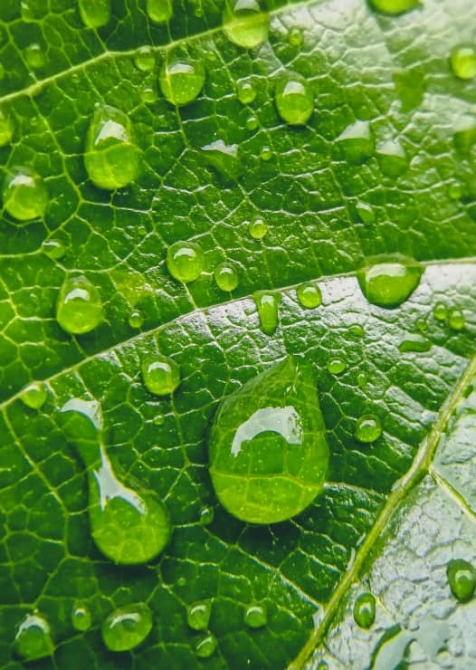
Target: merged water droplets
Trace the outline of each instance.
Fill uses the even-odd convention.
[[[55,646],[51,634],[50,626],[45,617],[38,613],[27,614],[19,626],[14,641],[14,647],[17,654],[26,661],[35,661],[52,655],[55,650]]]
[[[310,84],[300,77],[293,75],[289,75],[280,79],[276,85],[275,98],[276,105],[278,112],[283,120],[288,124],[298,126],[306,124],[311,116],[314,108],[314,96]]]
[[[135,603],[122,607],[118,608],[109,614],[104,621],[101,630],[103,641],[105,645],[110,651],[117,652],[129,651],[135,648],[145,640],[152,630],[152,614],[146,603]]]
[[[97,327],[103,319],[103,304],[98,289],[84,276],[71,277],[66,279],[60,289],[56,310],[56,317],[59,324],[66,332],[77,335],[88,333]]]
[[[241,389],[224,400],[217,411],[209,436],[210,475],[218,499],[229,512],[241,520],[261,524],[276,523],[291,518],[306,508],[322,490],[327,468],[329,455],[324,425],[312,370],[303,362],[288,358],[248,381]]]
[[[396,307],[405,302],[419,285],[424,269],[421,265],[412,259],[398,255],[391,257],[383,257],[368,267],[358,272],[357,276],[361,290],[369,302],[380,307],[391,309]]]
[[[180,368],[173,360],[164,356],[155,355],[146,359],[142,365],[142,372],[144,383],[149,392],[155,395],[162,396],[171,395],[180,384]]]
[[[163,94],[167,101],[176,106],[183,106],[191,103],[198,97],[205,83],[205,70],[201,61],[188,59],[179,59],[169,62],[165,62],[160,71],[159,80],[160,87]]]
[[[112,13],[111,6],[111,0],[79,0],[79,9],[81,18],[85,26],[95,29],[103,27],[110,21]]]
[[[267,40],[269,24],[269,16],[262,8],[258,0],[225,0],[225,9],[223,15],[223,30],[230,41],[237,45],[246,49],[251,49],[259,46]]]
[[[164,23],[169,21],[172,17],[174,9],[173,8],[173,0],[146,0],[146,8],[148,16],[153,22],[158,23]]]
[[[46,186],[41,176],[33,170],[23,167],[15,167],[7,172],[3,184],[2,195],[4,208],[12,217],[20,221],[29,221],[43,217],[49,200]]]

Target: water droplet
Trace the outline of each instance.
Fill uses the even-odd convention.
[[[128,323],[131,328],[138,329],[142,327],[144,321],[143,316],[139,311],[135,310],[129,314]]]
[[[428,322],[423,318],[418,318],[415,324],[417,329],[417,330],[421,332],[425,332],[428,328]]]
[[[88,508],[92,537],[98,549],[108,558],[117,564],[130,565],[144,564],[153,559],[164,549],[170,539],[171,527],[169,516],[161,501],[152,493],[135,491],[121,483],[114,472],[101,439],[102,417],[99,403],[75,398],[66,403],[60,410],[63,428],[69,440],[74,444],[87,472],[89,501]]]
[[[33,661],[50,656],[54,653],[55,649],[51,634],[49,623],[41,614],[27,614],[18,628],[15,638],[14,646],[17,654],[27,661]]]
[[[42,178],[35,172],[28,168],[20,167],[16,167],[7,173],[3,185],[2,195],[5,210],[14,218],[20,221],[27,221],[43,217],[48,203],[48,195],[47,190]]]
[[[466,320],[465,316],[463,312],[460,308],[451,308],[448,313],[448,324],[453,330],[460,331],[464,328],[466,324]]]
[[[199,514],[199,520],[200,524],[205,526],[209,525],[213,522],[214,518],[214,508],[206,506],[201,508]]]
[[[470,154],[476,141],[476,115],[462,114],[457,117],[454,128],[453,141],[455,147],[461,154]],[[450,198],[455,187],[454,183],[450,188]],[[462,194],[461,192],[457,197],[452,199],[458,199]],[[461,189],[461,185],[457,185]]]
[[[261,148],[259,156],[261,160],[267,162],[271,160],[273,156],[273,154],[272,149],[268,146],[266,145]]]
[[[278,327],[279,320],[278,317],[278,308],[281,300],[281,296],[279,293],[263,291],[258,291],[253,294],[253,298],[255,302],[258,312],[261,330],[267,335],[272,335]]]
[[[44,67],[46,61],[45,54],[43,49],[40,45],[36,43],[32,43],[26,48],[24,53],[26,62],[28,66],[34,69],[39,69]]]
[[[252,83],[248,80],[244,80],[237,83],[237,93],[239,101],[243,104],[247,105],[251,103],[255,100],[256,96],[256,91]]]
[[[269,20],[267,13],[263,12],[257,0],[226,0],[223,16],[223,29],[228,39],[235,44],[246,49],[251,49],[259,46],[266,41],[268,36]]]
[[[215,651],[217,647],[217,640],[213,634],[208,634],[206,637],[200,638],[195,647],[196,655],[200,658],[208,658],[212,656]]]
[[[98,105],[94,114],[88,130],[84,158],[85,166],[89,177],[94,184],[102,189],[113,190],[121,188],[131,183],[137,178],[140,168],[140,151],[135,142],[132,122],[124,112],[114,107],[107,105]]]
[[[162,396],[171,395],[180,384],[180,368],[173,360],[164,356],[157,355],[145,360],[142,365],[142,372],[144,383],[148,391],[155,395]]]
[[[476,571],[470,563],[463,559],[453,559],[448,563],[446,572],[450,588],[453,596],[461,602],[466,602],[472,598],[476,584]]]
[[[73,628],[78,631],[84,632],[90,629],[92,624],[92,616],[90,610],[85,604],[77,603],[73,609],[71,615],[71,620]]]
[[[431,346],[431,342],[417,334],[408,334],[404,340],[400,343],[398,348],[401,353],[412,352],[426,352],[430,350]]]
[[[280,79],[276,85],[275,98],[276,106],[279,114],[286,123],[293,125],[305,125],[311,116],[314,108],[314,96],[310,86],[305,80],[299,77],[293,75]]]
[[[359,202],[356,206],[356,210],[358,215],[364,224],[371,224],[375,222],[375,213],[372,207],[367,203],[363,202]]]
[[[0,106],[0,146],[4,146],[8,145],[11,141],[13,136],[14,130],[14,124],[12,119],[10,115]]]
[[[209,436],[210,475],[217,497],[227,511],[243,521],[262,524],[277,523],[293,517],[308,507],[322,490],[329,458],[325,427],[321,412],[312,369],[306,363],[288,358],[248,381],[239,391],[223,400],[216,414]]]
[[[347,127],[335,141],[335,146],[339,157],[352,163],[359,164],[364,162],[370,158],[374,153],[375,146],[372,131],[369,122],[359,120]]]
[[[188,283],[197,279],[200,275],[204,266],[204,259],[203,252],[200,246],[191,242],[178,241],[169,247],[167,253],[166,262],[169,273],[176,279],[184,283]]]
[[[141,96],[142,100],[146,103],[152,103],[156,102],[158,98],[158,94],[155,86],[150,85],[148,84],[144,84],[141,89]]]
[[[103,318],[103,305],[98,289],[84,276],[78,276],[66,279],[60,289],[56,310],[56,317],[59,324],[66,332],[77,335],[88,333],[97,327]]]
[[[58,260],[64,256],[68,248],[60,241],[54,238],[49,238],[43,242],[41,246],[41,250],[46,256],[52,260]]]
[[[208,600],[206,601],[201,601],[190,605],[187,609],[187,623],[190,628],[197,631],[207,630],[211,614],[212,602]]]
[[[339,375],[343,373],[347,367],[347,363],[343,359],[339,358],[335,358],[328,361],[326,368],[327,367],[328,372],[334,375]]]
[[[147,13],[149,17],[153,22],[160,23],[168,22],[171,18],[173,14],[173,4],[172,0],[147,0],[146,5]]]
[[[195,100],[200,93],[204,85],[205,79],[205,70],[201,62],[197,61],[193,61],[177,60],[170,63],[165,63],[160,71],[159,81],[162,92],[164,96],[171,104],[179,106],[187,105]]]
[[[209,144],[201,147],[201,156],[207,164],[216,169],[219,174],[225,179],[235,181],[242,174],[242,167],[239,155],[239,147],[237,144],[227,145],[221,140],[217,140]]]
[[[457,77],[463,80],[468,80],[473,79],[476,75],[476,48],[472,45],[457,45],[452,51],[450,57],[450,65],[453,72]]]
[[[397,15],[406,12],[415,8],[420,4],[420,0],[370,0],[370,3],[373,8],[382,13],[392,15]]]
[[[422,266],[414,260],[400,256],[396,256],[391,260],[378,262],[358,272],[357,276],[361,290],[369,302],[380,307],[391,309],[400,305],[406,301],[418,286],[424,270]]]
[[[257,604],[250,604],[246,609],[244,615],[244,623],[251,628],[255,629],[263,627],[267,624],[267,614],[266,609],[263,605]]]
[[[446,321],[448,314],[448,310],[446,306],[443,302],[437,302],[434,307],[433,310],[434,317],[439,321]]]
[[[354,435],[357,440],[362,443],[373,443],[382,435],[382,426],[379,418],[373,415],[363,415],[357,421]]]
[[[256,240],[260,240],[264,238],[268,231],[268,225],[264,219],[260,217],[255,217],[249,224],[249,233],[252,238]]]
[[[367,629],[371,627],[375,621],[376,607],[375,597],[370,593],[364,593],[358,596],[354,604],[353,613],[354,619],[358,626],[362,628]]]
[[[368,381],[367,376],[364,372],[362,372],[357,375],[357,383],[360,388],[362,388],[366,385],[367,381]]]
[[[364,337],[365,335],[365,331],[362,325],[360,324],[352,324],[349,328],[349,332],[353,335],[357,336],[358,337]]]
[[[109,614],[104,621],[101,629],[103,641],[105,645],[110,651],[119,652],[131,650],[135,648],[145,640],[152,630],[152,613],[146,604],[142,603],[135,603],[118,608]]]
[[[100,28],[106,25],[109,21],[111,17],[111,0],[79,0],[79,7],[81,18],[85,26],[89,28]]]
[[[463,193],[463,189],[461,184],[457,182],[454,182],[448,186],[448,194],[450,198],[454,200],[458,200],[462,197]]]
[[[238,273],[235,268],[231,265],[227,263],[223,263],[215,268],[214,273],[214,277],[218,287],[223,291],[230,292],[236,289],[238,285],[239,281]]]
[[[134,58],[134,62],[136,66],[140,71],[145,72],[150,72],[154,69],[155,65],[155,55],[153,50],[150,46],[146,45],[139,48]]]
[[[293,27],[288,31],[287,36],[287,40],[289,45],[295,47],[299,47],[302,45],[304,37],[303,32],[299,27]]]
[[[397,177],[406,172],[409,166],[408,159],[402,146],[397,142],[393,140],[389,140],[377,148],[377,156],[381,172],[388,177]]]
[[[47,390],[46,385],[42,382],[33,382],[28,385],[21,391],[20,398],[25,405],[32,409],[40,409],[46,401],[47,397]]]
[[[253,131],[257,129],[259,125],[259,121],[257,117],[254,115],[252,115],[247,119],[246,124],[246,128],[251,131]]]
[[[322,304],[322,294],[319,286],[313,283],[306,283],[299,286],[296,290],[296,294],[300,305],[305,308],[316,308]]]

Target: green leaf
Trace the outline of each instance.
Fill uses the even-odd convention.
[[[176,0],[171,22],[159,22],[171,4],[121,0],[101,4],[98,29],[85,27],[77,3],[67,0],[2,0],[0,7],[0,156],[4,183],[0,237],[0,667],[12,670],[33,666],[15,654],[54,655],[34,662],[42,669],[255,668],[316,667],[325,660],[331,668],[365,668],[408,659],[435,667],[472,668],[475,601],[459,604],[451,594],[445,571],[450,559],[476,562],[473,477],[476,352],[475,80],[459,78],[449,59],[460,44],[472,44],[476,7],[470,0],[426,0],[413,11],[394,16],[377,13],[363,0],[270,1],[269,38],[249,51],[235,43],[238,30],[221,30],[224,3],[217,0]],[[295,519],[270,526],[247,525],[227,513],[216,500],[208,472],[207,435],[220,401],[290,354],[314,367],[330,451],[328,479],[323,494]],[[153,491],[167,507],[173,526],[172,539],[159,558],[143,566],[119,566],[104,558],[91,539],[86,468],[61,428],[60,409],[73,398],[100,405],[104,419],[103,442],[112,465],[125,485]],[[371,305],[363,296],[356,276],[379,256],[388,259],[398,254],[422,263],[421,281],[404,304]],[[121,653],[107,650],[99,632],[112,611],[143,603],[152,614],[152,631],[137,648]],[[74,277],[86,277],[96,327],[74,336],[55,319],[61,286]],[[164,66],[177,60],[196,63],[206,71],[202,91],[194,79],[192,102],[176,108],[165,99],[158,82]],[[285,125],[276,108],[275,85],[288,75],[314,94],[314,111],[304,126]],[[156,396],[143,384],[142,367],[159,354],[179,365],[181,381],[172,395]],[[182,242],[198,245],[201,274],[185,285],[169,274],[166,251]],[[351,618],[356,596],[369,590],[376,598],[376,619],[371,629],[360,629]],[[211,602],[210,619],[199,632],[186,624],[190,606]],[[360,417],[370,417],[383,433],[369,444],[354,437]],[[120,127],[96,141],[107,109]],[[216,267],[232,267],[233,282],[215,280]],[[37,629],[14,646],[19,627],[26,621]],[[262,14],[250,39],[267,33]],[[18,174],[28,175],[26,190],[16,190]],[[258,606],[260,627],[245,623]],[[124,180],[117,171],[127,155]]]

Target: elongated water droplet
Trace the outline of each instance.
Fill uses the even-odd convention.
[[[223,291],[230,292],[237,288],[239,281],[238,274],[234,266],[233,266],[228,263],[223,263],[216,267],[214,271],[214,277],[218,287]]]
[[[200,246],[192,242],[178,241],[170,246],[167,251],[166,263],[169,273],[176,279],[184,283],[189,283],[197,279],[200,275],[204,267],[204,259],[203,252]]]
[[[278,310],[281,299],[281,294],[274,292],[258,291],[253,294],[253,298],[257,307],[261,330],[267,335],[272,335],[276,330],[279,323]]]
[[[246,609],[244,615],[244,623],[249,627],[255,629],[264,627],[267,623],[267,614],[266,609],[263,605],[259,604],[250,604]]]
[[[306,283],[299,286],[296,290],[297,299],[302,307],[309,309],[319,307],[322,303],[322,294],[319,286],[313,283]]]
[[[453,596],[461,602],[466,602],[472,598],[476,585],[476,570],[469,562],[463,559],[453,559],[448,563],[446,572],[450,588]]]
[[[453,330],[460,331],[465,327],[466,323],[466,319],[463,311],[459,308],[451,308],[448,313],[448,324]]]
[[[214,420],[209,437],[209,454],[211,479],[218,499],[227,511],[243,521],[262,524],[276,523],[291,518],[308,507],[322,490],[327,470],[329,456],[324,423],[321,412],[312,370],[306,363],[288,358],[249,381],[238,391],[222,401]]]
[[[53,260],[58,260],[64,256],[68,248],[59,240],[51,238],[44,241],[41,246],[41,251],[48,257]]]
[[[353,612],[354,619],[358,626],[362,628],[367,629],[371,627],[375,621],[376,609],[375,597],[370,593],[364,593],[359,595],[354,603]]]
[[[212,602],[208,600],[206,601],[201,601],[190,605],[187,609],[187,623],[190,628],[197,631],[204,630],[208,628],[211,612]]]
[[[44,67],[46,60],[44,50],[40,44],[36,43],[33,43],[26,47],[24,54],[26,63],[28,64],[28,66],[34,69],[39,69]]]
[[[28,168],[20,167],[16,167],[7,172],[3,184],[2,194],[4,207],[7,212],[14,218],[20,221],[27,221],[43,217],[48,203],[48,195],[46,187],[40,175]]]
[[[14,124],[12,119],[10,115],[0,106],[0,147],[8,145],[11,141],[13,136],[14,130]]]
[[[434,317],[439,321],[446,321],[448,314],[448,310],[446,306],[443,302],[437,302],[434,307],[433,310]]]
[[[252,238],[256,240],[260,240],[264,238],[268,231],[268,225],[265,220],[261,217],[255,217],[249,224],[249,233]]]
[[[430,350],[431,346],[431,341],[419,335],[415,334],[408,334],[404,340],[400,343],[398,348],[401,353],[412,352],[426,352]]]
[[[111,18],[112,11],[111,10],[111,0],[79,0],[79,7],[81,18],[85,26],[89,28],[99,28],[105,26]]]
[[[145,385],[149,392],[159,396],[165,396],[173,393],[180,383],[180,368],[173,360],[164,356],[156,355],[145,360],[142,365],[142,373]]]
[[[392,258],[375,259],[375,263],[357,273],[357,277],[362,292],[369,302],[380,307],[391,309],[400,305],[408,299],[418,286],[424,270],[422,266],[412,259],[397,255]]]
[[[403,148],[399,143],[393,140],[389,140],[377,148],[377,156],[381,171],[385,175],[389,177],[397,177],[406,172],[409,166],[407,157]]]
[[[237,93],[239,101],[243,104],[247,105],[251,103],[255,100],[256,96],[256,90],[253,85],[249,80],[245,80],[237,83]]]
[[[217,639],[213,634],[209,634],[204,637],[199,639],[197,643],[195,648],[196,654],[199,658],[207,658],[211,657],[217,648]]]
[[[104,621],[101,629],[103,641],[105,645],[110,651],[121,652],[134,649],[144,641],[150,633],[152,629],[152,614],[146,603],[135,603],[118,608],[109,614]]]
[[[397,15],[406,12],[415,8],[420,4],[420,0],[370,0],[370,3],[373,8],[382,13],[392,15]]]
[[[40,614],[27,614],[19,626],[15,637],[14,646],[18,655],[26,661],[32,661],[51,656],[55,650],[55,646],[52,639],[50,627],[48,621]]]
[[[206,506],[200,509],[199,516],[199,520],[200,524],[205,526],[209,525],[213,522],[214,518],[214,508]]]
[[[314,108],[314,96],[309,83],[305,80],[295,75],[291,75],[280,79],[276,85],[275,98],[276,106],[279,114],[286,123],[297,126],[306,124],[311,116]]]
[[[135,310],[129,315],[128,322],[128,323],[131,328],[138,329],[142,327],[144,320],[143,316],[140,311]]]
[[[343,373],[347,367],[347,363],[343,359],[339,358],[334,358],[327,362],[327,369],[331,374],[335,375],[339,375]]]
[[[347,127],[335,140],[335,145],[338,157],[353,163],[358,164],[362,163],[369,159],[374,153],[375,148],[373,135],[369,121],[361,121],[359,120]]]
[[[289,30],[287,34],[287,38],[288,44],[294,47],[298,47],[302,46],[303,41],[304,37],[303,32],[300,28],[294,27]]]
[[[380,420],[377,416],[366,414],[359,418],[356,424],[354,436],[360,443],[373,443],[382,435],[382,428]]]
[[[47,390],[46,385],[42,382],[32,382],[23,389],[20,395],[20,398],[24,404],[32,409],[40,409],[46,401],[47,397]]]
[[[145,72],[150,72],[154,69],[155,65],[155,55],[153,50],[150,46],[146,45],[139,48],[134,58],[134,62],[136,66],[140,71]]]
[[[241,175],[242,171],[241,161],[239,155],[239,145],[235,144],[229,145],[225,144],[222,140],[217,140],[209,144],[201,147],[201,157],[207,164],[216,169],[219,174],[226,179],[234,181]]]
[[[181,106],[189,104],[197,98],[203,88],[205,80],[205,69],[200,61],[184,60],[177,60],[169,63],[164,63],[159,76],[159,83],[163,94],[167,101],[176,106]]]
[[[359,202],[356,206],[357,213],[362,221],[366,224],[370,224],[375,222],[375,213],[372,207],[367,203],[363,202]]]
[[[173,14],[173,0],[146,0],[146,5],[147,13],[150,19],[151,20],[156,23],[161,23],[168,22],[171,18]]]
[[[84,632],[90,629],[92,624],[92,617],[91,613],[89,609],[86,605],[81,603],[77,603],[73,608],[71,615],[71,621],[72,625],[77,631]]]
[[[235,44],[246,49],[251,49],[259,46],[267,40],[269,24],[269,15],[261,9],[260,3],[256,0],[225,0],[225,9],[223,15],[223,29],[228,39]]]
[[[99,403],[75,398],[67,402],[61,409],[62,424],[66,434],[76,448],[81,459],[85,465],[88,479],[88,510],[92,537],[98,549],[108,558],[117,564],[132,565],[144,564],[153,559],[162,551],[169,541],[171,533],[171,526],[168,513],[161,501],[154,494],[147,492],[139,492],[122,484],[113,469],[101,440],[102,418]]]
[[[87,333],[96,328],[103,319],[103,304],[98,290],[86,277],[82,276],[66,278],[60,290],[56,310],[56,317],[59,324],[66,332],[77,335]]]
[[[476,50],[475,46],[467,44],[469,45],[457,45],[452,51],[450,57],[450,65],[453,72],[457,77],[463,80],[472,80],[476,75]]]
[[[133,182],[139,174],[141,153],[135,142],[133,126],[131,120],[123,111],[108,105],[99,105],[94,114],[88,130],[84,158],[85,166],[89,177],[94,184],[100,188],[108,190],[113,190],[121,188]]]

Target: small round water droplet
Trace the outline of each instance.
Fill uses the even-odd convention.
[[[406,12],[415,8],[420,4],[420,0],[370,0],[370,3],[373,8],[382,13],[392,15],[397,15]]]
[[[56,310],[56,317],[59,324],[66,332],[77,335],[88,333],[97,327],[103,318],[103,307],[101,298],[98,289],[84,276],[66,278],[60,290]]]
[[[347,366],[346,362],[340,358],[334,358],[327,362],[327,369],[331,374],[338,375],[342,374],[345,370]]]
[[[14,646],[17,653],[21,657],[26,661],[32,661],[44,658],[50,656],[54,653],[55,649],[51,634],[50,626],[46,619],[40,614],[27,614],[19,626],[15,637]]]
[[[135,603],[117,609],[110,613],[104,621],[101,629],[103,641],[105,645],[110,651],[119,652],[131,650],[135,648],[145,640],[151,631],[152,627],[152,613],[145,603]]]
[[[289,76],[279,80],[276,86],[275,97],[276,106],[279,114],[284,121],[291,125],[305,125],[311,116],[314,108],[314,96],[311,88],[308,82],[301,78],[296,76]]]
[[[162,92],[167,101],[174,105],[181,106],[186,105],[194,101],[200,93],[205,83],[205,70],[201,62],[188,60],[178,60],[170,63],[165,63],[160,71],[159,82]]]
[[[361,290],[370,303],[384,308],[391,309],[397,307],[407,300],[418,286],[423,272],[423,267],[414,260],[398,256],[392,260],[379,262],[358,272],[357,276]]]
[[[142,327],[144,319],[142,313],[136,310],[135,310],[129,314],[128,323],[131,328],[138,329]]]
[[[161,23],[168,22],[171,18],[173,14],[173,0],[146,0],[146,5],[147,13],[150,19],[151,20],[156,23]]]
[[[359,418],[356,424],[354,436],[360,443],[373,443],[382,435],[382,426],[379,418],[373,415],[364,415]]]
[[[205,526],[209,525],[213,522],[214,518],[214,508],[206,506],[200,509],[199,514],[199,520],[200,524]]]
[[[362,372],[357,375],[357,383],[360,388],[363,388],[366,384],[368,380],[367,375],[364,373]]]
[[[237,87],[237,93],[239,101],[243,104],[247,105],[251,103],[255,100],[256,96],[256,91],[253,85],[250,81],[247,80],[238,82]]]
[[[190,628],[197,631],[204,630],[208,628],[211,612],[212,602],[208,600],[206,601],[201,601],[190,605],[187,609],[187,623]]]
[[[158,95],[157,90],[154,85],[144,84],[141,89],[141,97],[144,102],[149,104],[154,103],[158,99]]]
[[[48,195],[47,190],[42,178],[35,172],[27,168],[17,167],[7,173],[4,180],[2,193],[4,208],[11,216],[20,221],[27,221],[43,217],[48,203]]]
[[[239,283],[239,279],[238,274],[235,268],[231,265],[227,263],[223,263],[215,268],[214,273],[214,277],[218,287],[223,291],[230,292],[236,289]]]
[[[197,643],[195,648],[196,654],[199,658],[208,658],[212,656],[215,651],[217,647],[217,640],[213,634],[208,634],[208,635],[200,639]]]
[[[453,182],[448,188],[448,194],[450,198],[454,200],[458,200],[462,197],[463,193],[463,189],[461,184],[457,182]]]
[[[365,331],[362,325],[360,324],[352,324],[349,328],[349,332],[353,335],[357,336],[358,337],[364,337],[365,335]]]
[[[145,360],[142,365],[142,372],[144,383],[149,392],[155,395],[164,396],[172,394],[180,383],[180,368],[173,360],[166,357],[158,355]]]
[[[105,26],[111,18],[111,0],[79,0],[79,8],[82,21],[86,27],[96,29]]]
[[[358,626],[362,628],[367,629],[371,627],[375,621],[376,607],[375,597],[370,593],[364,593],[358,596],[354,604],[353,611],[354,619]]]
[[[256,240],[260,240],[264,238],[268,231],[268,225],[264,219],[260,217],[255,217],[249,224],[249,233],[252,238]]]
[[[439,321],[446,321],[448,314],[448,310],[446,306],[443,302],[437,302],[434,307],[433,310],[434,317]]]
[[[322,294],[319,286],[313,283],[306,283],[299,286],[296,290],[297,299],[302,307],[307,308],[316,308],[322,304]]]
[[[273,156],[273,153],[272,149],[268,146],[266,145],[261,148],[260,153],[260,159],[266,162],[267,162],[271,160]]]
[[[145,72],[150,72],[154,69],[155,65],[155,55],[153,50],[150,46],[146,45],[138,49],[136,54],[134,58],[134,62],[136,66],[140,71]]]
[[[464,328],[466,324],[466,320],[465,316],[463,312],[460,308],[451,308],[448,313],[448,324],[453,330],[460,331]]]
[[[50,239],[44,240],[41,246],[41,251],[48,257],[53,260],[58,260],[64,256],[68,248],[60,241],[51,237]]]
[[[468,80],[473,79],[476,75],[476,48],[472,45],[458,45],[452,51],[450,57],[450,65],[453,72],[457,77],[463,80]]]
[[[204,266],[204,258],[202,249],[196,243],[179,241],[169,247],[167,253],[166,262],[169,273],[176,279],[184,283],[188,283],[197,279],[200,275]]]
[[[235,44],[246,49],[251,49],[260,46],[268,38],[269,18],[267,13],[263,12],[258,0],[226,0],[223,16],[223,30],[228,39]]]
[[[300,47],[302,45],[304,37],[303,32],[299,27],[293,27],[288,31],[287,36],[287,40],[290,46],[296,47]]]
[[[448,563],[446,572],[450,588],[453,596],[461,602],[466,602],[472,598],[476,584],[476,571],[472,565],[467,561],[463,559],[453,559]]]
[[[33,43],[26,47],[24,54],[26,63],[28,64],[28,66],[34,69],[39,69],[44,67],[46,61],[45,54],[43,48],[38,43]]]
[[[71,621],[72,625],[77,631],[84,632],[90,629],[92,624],[92,616],[90,611],[88,607],[84,604],[78,603],[73,608],[71,615]]]
[[[250,604],[246,609],[244,615],[244,623],[249,627],[255,629],[263,627],[267,624],[267,616],[266,609],[263,605],[257,604]]]
[[[256,115],[252,115],[247,119],[246,124],[246,128],[251,131],[253,131],[257,129],[259,125],[259,122],[258,117],[254,116]]]
[[[14,130],[14,124],[12,119],[10,115],[0,106],[0,146],[4,146],[8,145],[11,141],[13,136]]]
[[[21,391],[20,398],[24,404],[32,409],[40,409],[46,401],[47,397],[47,390],[46,385],[42,382],[33,382],[28,385]]]
[[[356,206],[356,210],[358,215],[362,221],[362,222],[366,224],[370,224],[375,222],[375,213],[372,207],[367,203],[363,202],[359,202]]]

